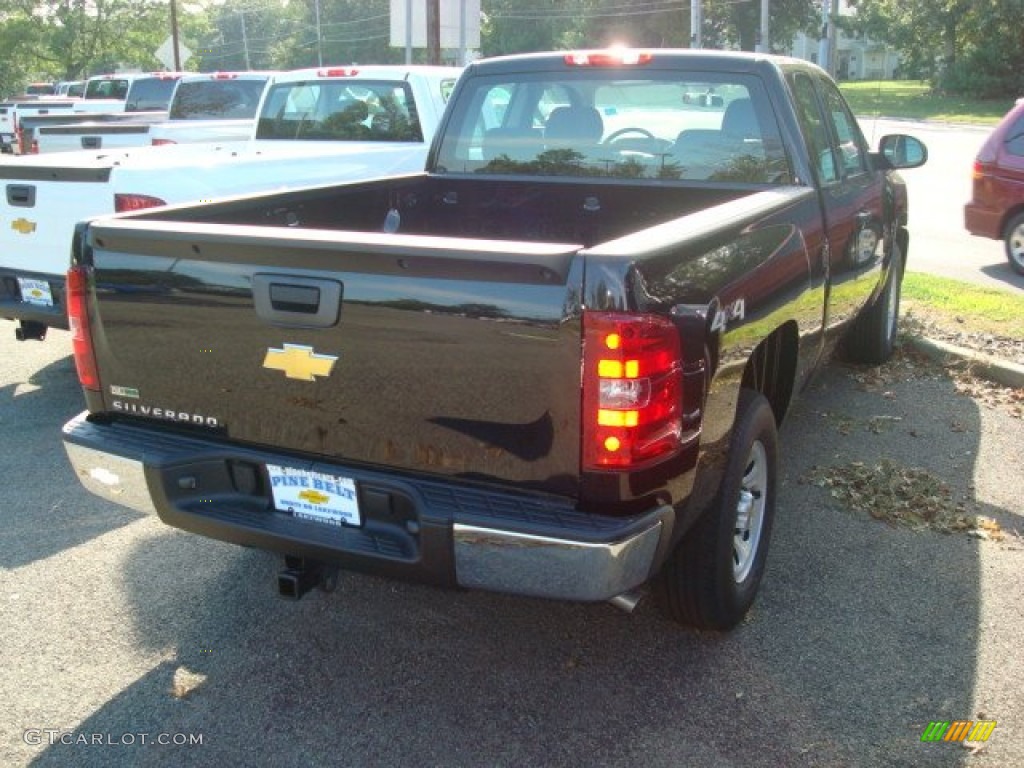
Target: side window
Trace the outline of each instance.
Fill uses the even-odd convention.
[[[832,183],[839,180],[839,169],[832,151],[829,135],[829,131],[819,105],[811,78],[803,73],[796,73],[791,82],[794,94],[797,114],[811,157],[811,162],[815,165],[822,184]]]
[[[1024,157],[1024,113],[1016,119],[1006,134],[1006,151],[1010,154],[1020,157]]]
[[[854,175],[867,170],[864,140],[854,117],[851,113],[836,87],[832,84],[822,80],[821,82],[828,115],[838,143],[844,176]]]

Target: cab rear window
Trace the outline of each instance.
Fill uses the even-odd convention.
[[[617,74],[601,69],[590,69],[557,75],[519,76],[513,81],[484,77],[473,79],[440,149],[438,164],[447,173],[484,173],[726,181],[758,183],[786,183],[790,177],[790,167],[770,103],[759,78],[740,74],[690,71]]]
[[[259,102],[266,84],[266,80],[250,79],[185,81],[180,83],[173,96],[170,118],[177,120],[242,119],[255,117]]]

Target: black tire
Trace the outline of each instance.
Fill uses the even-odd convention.
[[[670,618],[699,629],[729,630],[742,621],[753,603],[763,575],[774,516],[777,478],[778,440],[774,413],[765,397],[751,390],[742,390],[726,468],[715,501],[686,534],[666,564],[655,585],[661,607]]]
[[[845,340],[845,355],[850,362],[878,365],[884,363],[892,356],[898,332],[898,324],[903,272],[903,255],[898,243],[894,244],[886,281],[882,291],[849,328]]]
[[[1012,268],[1019,274],[1024,274],[1024,213],[1019,213],[1007,225],[1004,236],[1004,242],[1007,258]]]

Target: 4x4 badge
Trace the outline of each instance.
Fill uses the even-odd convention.
[[[329,377],[338,356],[319,354],[315,353],[312,347],[285,343],[282,349],[268,348],[263,364],[264,368],[285,372],[286,378],[308,381],[315,381],[317,376],[324,377]]]

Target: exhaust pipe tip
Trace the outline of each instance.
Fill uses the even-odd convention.
[[[608,600],[610,604],[630,615],[636,608],[639,603],[646,594],[644,590],[638,588],[636,589],[627,591],[613,597]]]

